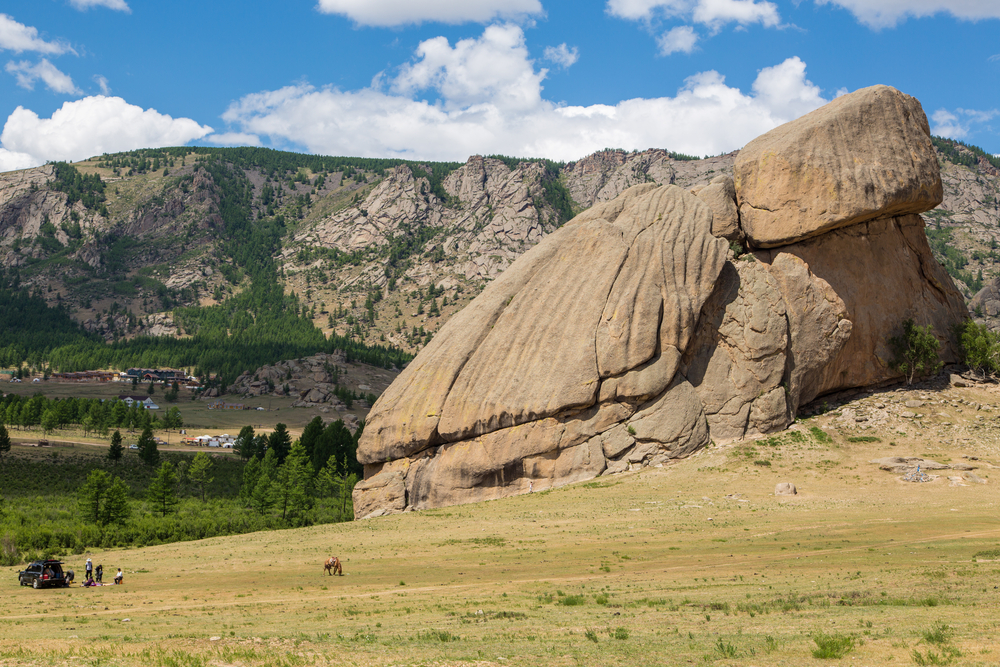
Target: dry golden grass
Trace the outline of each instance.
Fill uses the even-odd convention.
[[[110,573],[119,565],[126,569],[125,586],[42,591],[16,587],[16,567],[0,572],[0,665],[684,665],[937,664],[996,665],[1000,658],[995,639],[1000,613],[995,605],[1000,554],[978,562],[974,555],[1000,547],[996,482],[989,478],[997,448],[996,433],[986,430],[967,441],[956,434],[976,423],[993,423],[993,412],[962,412],[949,440],[927,438],[937,426],[929,416],[905,438],[897,421],[864,432],[882,442],[851,443],[847,438],[862,433],[832,413],[799,424],[800,436],[733,446],[714,446],[685,462],[499,501],[419,512],[351,523],[91,554]],[[878,456],[931,454],[939,460],[976,456],[985,485],[950,486],[946,474],[926,484],[908,483],[868,462]],[[840,661],[813,657],[825,635],[853,647]],[[323,576],[322,560],[333,553],[343,558],[345,577]],[[774,497],[775,483],[792,480],[800,489],[797,497]],[[807,434],[814,425],[834,436],[829,443]],[[80,573],[85,555],[67,560]]]

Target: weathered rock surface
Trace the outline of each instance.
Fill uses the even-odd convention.
[[[737,206],[735,185],[731,176],[725,174],[716,177],[705,187],[692,189],[692,193],[707,203],[712,210],[714,215],[711,234],[732,241],[741,240],[743,235],[739,223],[739,214]]]
[[[816,396],[843,388],[873,385],[898,375],[888,366],[892,355],[887,344],[905,318],[915,318],[920,324],[958,322],[968,317],[964,302],[944,269],[933,258],[920,216],[910,215],[867,222],[776,249],[755,253],[765,263],[780,286],[787,307],[791,342],[789,389],[794,404],[799,405],[812,401]],[[942,342],[942,356],[947,362],[956,359],[947,326],[936,326]]]
[[[935,204],[936,162],[926,163],[926,121],[916,101],[890,88],[862,90],[766,136],[736,182],[724,175],[690,189],[639,182],[609,201],[600,194],[617,188],[600,163],[613,161],[619,171],[630,163],[628,155],[610,151],[574,168],[594,177],[578,182],[595,204],[529,250],[444,327],[373,406],[357,454],[369,481],[355,490],[357,517],[497,498],[687,457],[711,442],[739,439],[787,428],[800,405],[824,393],[878,383],[899,376],[889,368],[886,342],[906,317],[933,324],[942,336],[966,316],[962,298],[930,252],[918,212]],[[776,228],[781,246],[736,257],[726,241],[743,237],[761,246],[763,230]],[[468,197],[483,196],[489,175],[470,164],[454,188]],[[749,201],[754,215],[766,204],[771,219],[749,230],[742,215]],[[887,157],[883,133],[899,144],[892,149],[906,158]],[[817,174],[799,183],[790,172]],[[953,354],[945,340],[944,359]]]
[[[358,459],[372,471],[384,461],[419,455],[406,476],[410,506],[421,507],[497,497],[533,482],[542,487],[602,473],[606,466],[602,433],[638,412],[628,436],[648,444],[641,458],[683,456],[707,443],[708,431],[701,405],[689,383],[674,380],[681,356],[725,259],[726,243],[710,234],[712,215],[707,205],[679,188],[642,185],[631,189],[612,204],[596,207],[546,238],[492,284],[467,308],[452,319],[373,407]]]
[[[943,196],[940,173],[926,117],[917,100],[887,86],[873,86],[838,98],[823,107],[751,141],[737,156],[734,172],[742,226],[753,247],[774,247],[875,218],[924,212],[938,206]]]

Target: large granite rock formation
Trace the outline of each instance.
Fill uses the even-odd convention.
[[[734,180],[723,176],[693,193],[672,185],[636,184],[611,201],[599,202],[527,252],[448,323],[375,403],[357,452],[367,477],[354,490],[357,517],[498,498],[688,456],[709,443],[785,429],[800,405],[824,393],[893,379],[886,342],[904,318],[931,323],[943,338],[953,324],[967,316],[960,294],[931,254],[918,213],[940,202],[941,184],[925,118],[916,100],[883,86],[861,90],[755,140],[737,159]],[[729,242],[743,239],[758,250],[737,257]]]

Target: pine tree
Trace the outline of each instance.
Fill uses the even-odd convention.
[[[128,501],[128,489],[122,480],[115,477],[112,482],[106,493],[103,506],[100,517],[100,522],[105,525],[112,523],[123,523],[129,518],[131,511]]]
[[[268,450],[274,452],[279,465],[283,463],[290,451],[291,445],[291,438],[284,423],[277,423],[274,430],[268,438]]]
[[[304,447],[297,441],[291,448],[290,452],[285,461],[279,468],[272,487],[272,491],[275,503],[281,510],[283,520],[301,513],[310,506],[310,496],[308,487],[313,471]]]
[[[112,483],[111,476],[103,470],[92,470],[89,474],[85,483],[79,493],[79,504],[81,512],[87,520],[95,523],[100,522],[106,494]]]
[[[3,423],[0,423],[0,456],[10,451],[11,447],[11,439],[7,430]]]
[[[249,425],[242,428],[234,443],[234,452],[247,462],[253,457],[255,453],[253,444],[255,435],[253,427]]]
[[[111,442],[108,453],[108,458],[117,463],[122,457],[124,452],[124,448],[122,444],[122,437],[119,430],[116,429],[112,435]]]
[[[261,460],[256,456],[252,456],[247,462],[243,470],[243,477],[239,492],[239,500],[246,506],[251,506],[251,499],[255,488],[260,476],[261,468]]]
[[[158,512],[163,516],[173,511],[178,502],[176,490],[177,478],[173,465],[169,462],[165,462],[160,466],[147,491],[147,498]]]
[[[199,489],[203,502],[205,502],[205,490],[207,485],[211,484],[215,480],[210,475],[213,464],[211,458],[204,452],[199,452],[195,456],[187,472],[188,477]]]
[[[309,422],[303,431],[299,441],[304,448],[308,457],[315,462],[313,455],[317,444],[323,433],[324,426],[322,417],[316,416],[313,420]]]
[[[151,427],[147,426],[144,429],[137,443],[139,457],[150,467],[155,466],[159,461],[159,455],[157,445],[153,436]]]

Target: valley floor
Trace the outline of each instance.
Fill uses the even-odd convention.
[[[959,388],[934,384],[855,396],[822,415],[801,421],[793,431],[752,443],[716,445],[683,462],[500,501],[418,512],[365,521],[90,554],[108,572],[121,565],[126,573],[124,586],[43,590],[16,587],[17,568],[0,569],[0,665],[621,665],[998,664],[1000,651],[994,637],[1000,624],[1000,525],[998,510],[997,389],[990,386]],[[911,483],[871,462],[876,458],[912,455],[975,466],[981,485],[950,471],[934,471],[930,482]],[[324,576],[322,562],[331,554],[344,561],[344,577]],[[798,496],[774,496],[777,482],[794,482]],[[81,573],[86,554],[67,558],[68,566]]]

